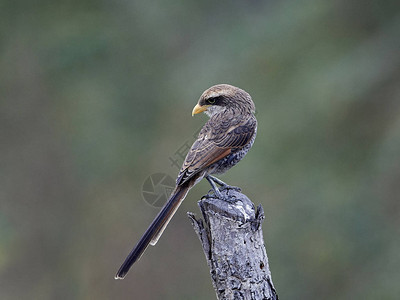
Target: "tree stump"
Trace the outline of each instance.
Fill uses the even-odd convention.
[[[195,231],[201,242],[210,271],[212,282],[218,299],[252,299],[256,300],[263,299],[279,299],[272,282],[268,259],[264,243],[261,225],[264,218],[264,213],[261,204],[256,210],[254,205],[248,198],[237,189],[225,189],[220,191],[226,199],[219,199],[213,194],[209,194],[201,199],[198,203],[204,219],[197,219],[193,213],[188,213]]]

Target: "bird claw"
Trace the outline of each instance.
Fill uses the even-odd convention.
[[[214,198],[215,197],[213,193],[212,194],[213,190],[210,190],[207,194],[202,196],[201,199],[201,200],[206,199]]]
[[[241,188],[239,187],[227,185],[223,185],[225,186],[221,186],[220,189],[221,190],[234,190],[238,192],[241,192]]]
[[[206,176],[206,178],[209,182],[213,189],[209,191],[209,195],[210,195],[211,191],[215,192],[214,193],[214,196],[220,199],[225,200],[228,198],[228,191],[230,190],[234,190],[240,193],[241,191],[241,189],[240,188],[235,186],[231,186],[227,184],[221,180],[217,178],[210,175]],[[222,195],[221,191],[227,191],[226,196]],[[218,188],[216,184],[217,184],[221,187]],[[213,196],[207,196],[209,197],[207,198],[211,197]]]
[[[225,201],[229,202],[233,202],[237,201],[235,199],[236,197],[232,195],[230,196],[228,196],[228,190],[231,189],[238,191],[240,191],[240,188],[232,186],[227,186],[216,191],[212,189],[210,189],[207,195],[202,196],[201,200],[206,199],[214,199],[216,198]],[[226,191],[226,193],[222,193],[222,191]]]

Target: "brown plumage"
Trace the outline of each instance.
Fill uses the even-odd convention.
[[[210,118],[203,127],[187,155],[176,181],[176,186],[169,199],[121,266],[115,277],[117,279],[123,279],[131,267],[141,256],[149,244],[155,245],[169,222],[190,189],[204,177],[210,182],[217,197],[224,198],[214,183],[216,183],[224,187],[230,187],[210,174],[222,174],[238,163],[250,149],[256,137],[257,123],[255,116],[255,106],[249,94],[243,90],[227,84],[220,84],[210,88],[203,93],[193,111],[193,115],[204,111]]]

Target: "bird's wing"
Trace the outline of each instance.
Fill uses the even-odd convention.
[[[239,121],[232,124],[234,122],[211,122],[215,120],[209,120],[200,132],[198,137],[192,146],[188,153],[178,176],[177,181],[178,185],[182,184],[194,175],[203,170],[207,167],[230,154],[233,149],[240,149],[249,143],[254,134],[257,123],[255,117],[252,117],[245,120]]]

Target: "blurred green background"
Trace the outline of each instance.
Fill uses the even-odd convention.
[[[88,0],[56,1],[3,1],[0,7],[0,299],[215,299],[205,259],[199,242],[186,216],[187,211],[199,212],[195,202],[210,188],[204,181],[192,190],[157,245],[149,248],[124,281],[114,281],[115,271],[158,211],[143,200],[141,193],[143,183],[149,175],[159,172],[175,177],[178,171],[169,159],[206,122],[206,116],[191,117],[191,111],[204,89],[218,83],[228,83],[239,86],[251,94],[257,107],[258,135],[254,146],[244,161],[221,179],[238,186],[257,204],[261,202],[267,214],[263,229],[274,282],[281,299],[398,299],[400,287],[400,6],[397,0],[377,1],[168,1]]]

